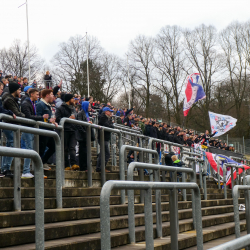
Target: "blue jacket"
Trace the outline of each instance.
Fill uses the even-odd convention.
[[[45,114],[49,114],[49,119],[50,119],[52,115],[52,111],[51,106],[46,104],[41,100],[36,104],[36,108],[37,116],[43,116]]]

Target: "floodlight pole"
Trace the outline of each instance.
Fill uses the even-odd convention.
[[[127,72],[128,80],[127,78],[128,82],[129,90],[128,96],[129,108],[129,110],[131,105],[130,104],[130,88],[131,90],[130,86],[129,73],[129,69],[128,58],[128,54],[127,57]]]
[[[88,98],[90,96],[89,89],[89,73],[88,58],[88,48],[87,35],[87,31],[86,34],[86,43],[87,57],[87,78],[88,92]]]

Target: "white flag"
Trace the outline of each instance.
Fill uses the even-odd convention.
[[[211,130],[213,134],[216,130],[218,132],[213,136],[216,137],[220,136],[227,132],[231,129],[236,126],[237,119],[234,118],[230,116],[218,114],[211,112],[209,112],[209,114],[211,129]]]

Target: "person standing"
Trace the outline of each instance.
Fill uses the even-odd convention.
[[[76,127],[77,129],[76,134],[76,138],[78,142],[79,140],[79,159],[80,171],[87,171],[87,142],[86,127],[84,126],[78,125]],[[91,110],[91,105],[88,101],[84,101],[82,104],[82,109],[77,115],[76,119],[80,121],[88,122],[92,124],[92,123],[89,118],[89,113]]]
[[[112,110],[108,107],[104,107],[103,110],[102,114],[100,116],[99,120],[98,125],[107,127],[111,128],[115,128],[114,127],[111,117],[112,119],[112,114],[113,110]],[[109,143],[111,135],[111,133],[107,131],[104,131],[104,136],[105,152],[105,168],[110,157]],[[104,160],[104,159],[101,159],[101,152],[98,156],[97,163],[96,172],[101,172],[101,161]],[[98,142],[100,145],[100,131],[98,131]],[[109,170],[105,170],[105,172],[110,172]]]
[[[54,116],[52,119],[52,111],[51,102],[52,104],[54,99],[53,90],[51,89],[44,89],[41,93],[41,100],[37,103],[36,108],[37,117],[38,116],[42,116],[46,114],[48,114],[48,118],[45,118],[44,121],[47,122],[54,124],[56,129],[58,125],[55,121],[55,120]],[[44,170],[48,170],[52,169],[47,164],[49,158],[55,153],[55,143],[53,138],[51,137],[43,136],[39,136],[39,154],[42,160]],[[49,130],[47,128],[42,127],[40,128],[45,129]],[[48,150],[45,152],[47,146]]]
[[[31,119],[37,121],[44,121],[44,119],[48,119],[49,118],[49,114],[45,114],[42,116],[37,116],[36,108],[35,103],[38,100],[39,96],[39,92],[38,90],[34,88],[33,90],[32,87],[29,91],[29,97],[28,97],[22,102],[21,107],[21,111],[25,114],[25,118]],[[22,133],[22,135],[21,139],[24,140],[25,144],[25,148],[28,149],[33,150],[34,140],[34,134],[26,133]],[[23,173],[21,177],[22,178],[31,178],[35,177],[30,173],[30,165],[31,159],[29,158],[25,158],[24,160]],[[45,180],[48,177],[44,176]]]
[[[53,86],[51,86],[52,82],[52,76],[51,76],[49,71],[46,71],[46,73],[44,77],[45,84],[45,88],[48,89],[49,89]]]
[[[21,117],[25,117],[25,116],[20,110],[20,108],[18,102],[18,98],[20,97],[21,89],[19,84],[14,82],[10,82],[9,85],[9,92],[4,93],[2,100],[3,107],[4,109],[12,111],[15,115]],[[13,159],[13,157],[9,157],[5,156],[3,158],[3,164],[1,168],[1,171],[4,176],[13,178],[13,175],[10,169]],[[14,143],[14,132],[10,130],[5,130],[4,128],[3,133],[5,134],[7,142],[6,141],[7,147],[13,147]]]
[[[75,163],[77,163],[76,158],[76,152],[75,148],[77,143],[75,136],[75,125],[67,122],[64,125],[64,146],[65,166],[65,170],[78,170],[81,168]],[[75,119],[75,116],[73,115],[74,111],[75,110],[71,107],[74,103],[74,96],[71,94],[67,94],[63,97],[65,102],[61,104],[61,105],[56,111],[56,122],[59,124],[62,118],[66,118]],[[70,155],[70,159],[69,161],[69,157]]]

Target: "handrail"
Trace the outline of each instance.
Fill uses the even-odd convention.
[[[176,189],[193,189],[194,191],[195,203],[194,201],[195,208],[197,243],[197,249],[202,250],[203,248],[202,218],[201,209],[200,191],[198,185],[195,183],[179,183],[173,182],[169,183],[157,182],[117,181],[107,181],[103,187],[101,191],[100,200],[100,213],[101,235],[101,250],[111,250],[110,223],[110,208],[109,204],[110,196],[112,189],[118,189],[135,190],[139,189],[145,191],[145,202],[144,206],[145,220],[145,228],[146,250],[154,249],[153,230],[152,203],[152,189],[158,190],[159,189],[166,189],[170,190],[170,197],[169,201],[170,213],[170,227],[171,245],[171,249],[179,249],[178,247],[177,220],[175,211],[178,210],[176,202],[172,201],[171,196],[172,194],[176,193]],[[129,224],[131,223],[131,217],[128,217]],[[132,238],[130,238],[130,243],[134,243]],[[127,201],[134,203],[134,199]],[[157,217],[161,217],[161,213],[156,215]],[[129,206],[130,208],[133,206]],[[130,214],[132,214],[130,210]],[[131,227],[129,226],[129,230]]]
[[[133,162],[129,164],[127,174],[127,180],[129,181],[133,181],[133,172],[135,168],[144,169],[149,169],[154,170],[155,175],[155,182],[159,182],[160,180],[159,175],[160,177],[160,170],[166,172],[164,171],[174,172],[176,177],[176,172],[181,172],[190,173],[191,175],[191,181],[194,182],[194,173],[192,169],[181,167],[167,166],[155,164],[151,164],[138,162]],[[155,197],[156,209],[156,213],[160,214],[161,208],[161,190],[156,190]],[[156,225],[157,235],[158,237],[162,237],[162,218],[157,216],[156,219]],[[131,224],[131,230],[128,230],[132,233],[131,237],[135,239],[135,223],[133,217],[133,215],[134,207],[130,208],[128,208],[128,211],[132,213],[131,215],[130,215],[132,219]],[[132,202],[134,198],[134,191],[132,190],[128,190],[128,200],[130,200],[132,205]],[[194,196],[192,195],[193,218],[195,218]],[[177,195],[177,193],[175,193],[173,198],[175,199],[175,202],[178,202]],[[194,228],[196,228],[195,223],[194,224]],[[176,217],[178,218],[178,213]],[[176,179],[173,181],[176,182]],[[185,180],[182,181],[185,182]]]
[[[16,157],[23,158],[31,158],[34,163],[35,167],[35,228],[36,226],[35,235],[35,239],[36,249],[39,250],[43,250],[44,248],[44,185],[43,166],[42,161],[38,153],[33,150],[11,148],[0,146],[0,156]],[[14,176],[18,173],[14,172]],[[19,185],[19,190],[21,190],[20,186]]]
[[[154,154],[156,159],[156,162],[159,162],[159,156],[157,151],[133,146],[128,145],[124,145],[120,148],[119,155],[119,166],[120,176],[120,180],[125,180],[125,162],[128,162],[124,160],[126,159],[125,154],[126,150],[132,150],[135,152],[143,152],[151,154]],[[121,190],[121,203],[124,204],[125,204],[125,190]],[[143,170],[140,170],[140,179],[144,178],[143,177]],[[142,198],[141,202],[143,202],[144,199]],[[140,154],[141,159],[139,160],[142,161],[142,158]],[[133,158],[136,159],[136,158],[137,157]],[[143,196],[142,194],[141,198]]]
[[[11,124],[3,122],[1,122],[0,125],[0,129],[13,130],[11,131],[17,132],[20,136],[20,132],[30,133],[30,134],[46,136],[51,137],[54,139],[56,147],[56,196],[57,208],[62,208],[62,195],[61,162],[61,143],[59,135],[56,132],[52,131],[35,128]],[[17,173],[16,176],[17,178],[14,179],[14,190],[19,190],[18,192],[14,192],[14,200],[15,210],[21,210],[21,190],[19,189],[18,188],[20,176],[20,164],[14,164],[15,172]],[[16,136],[15,137],[15,141],[20,140],[19,136]]]
[[[248,234],[246,235],[241,237],[227,242],[217,246],[213,247],[207,250],[235,250],[244,248],[250,245],[250,235]]]
[[[100,150],[101,158],[103,159],[101,163],[101,177],[102,184],[103,186],[106,181],[105,170],[105,152],[104,135],[104,131],[108,131],[109,132],[118,134],[119,140],[119,149],[121,148],[122,144],[122,139],[121,132],[120,130],[93,124],[86,122],[68,118],[62,118],[60,122],[60,124],[63,128],[65,123],[70,123],[79,125],[83,126],[100,130]],[[88,135],[89,133],[89,136],[91,132],[89,128],[89,132],[87,134],[87,156],[88,180],[88,187],[92,186],[92,175],[91,156],[91,139],[90,135],[89,138]],[[64,130],[62,130],[61,135],[61,140],[63,146],[64,144]],[[64,150],[62,150],[62,160],[64,163]],[[62,174],[64,177],[64,168],[62,168]]]
[[[243,169],[243,185],[245,185],[245,170],[244,166],[240,166],[236,164],[230,163],[224,163],[223,166],[223,176],[224,192],[224,198],[227,199],[227,184],[226,186],[227,180],[226,176],[227,171],[227,167],[230,167],[231,169],[231,183],[232,193],[233,195],[234,182],[233,184],[234,180],[233,168],[236,168],[236,179],[237,183],[235,184],[239,185],[237,177],[239,176],[238,168],[239,170],[239,168]]]
[[[132,129],[126,126],[124,126],[120,124],[114,123],[114,126],[123,130],[127,130],[129,132],[134,132],[140,134],[141,134],[141,132],[135,129]]]

